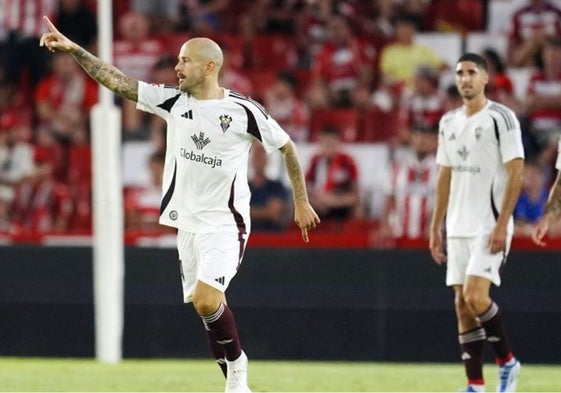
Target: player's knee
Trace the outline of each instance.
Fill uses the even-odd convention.
[[[202,296],[193,296],[193,305],[198,315],[204,316],[206,315],[210,315],[217,311],[220,305],[220,303],[211,298]]]
[[[479,293],[475,291],[466,291],[464,294],[464,300],[467,306],[471,310],[477,315],[482,314],[488,306],[490,301],[489,297],[485,294]]]

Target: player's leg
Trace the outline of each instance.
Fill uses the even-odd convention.
[[[487,237],[482,237],[474,246],[474,251],[468,267],[468,276],[464,290],[464,296],[468,305],[477,316],[486,333],[487,339],[492,345],[496,354],[496,361],[499,366],[499,381],[497,389],[501,391],[515,391],[518,375],[520,371],[520,364],[511,351],[506,330],[506,324],[498,306],[490,297],[490,287],[492,283],[497,286],[501,285],[500,272],[506,258],[506,253],[490,254],[487,245]],[[510,238],[506,247],[510,246]]]
[[[463,293],[463,287],[458,285],[454,286],[455,298],[455,307],[458,323],[458,338],[461,350],[461,358],[464,365],[467,378],[468,391],[485,391],[483,372],[483,353],[486,337],[485,331],[480,325],[476,317],[466,303]]]
[[[484,391],[483,364],[483,350],[485,342],[485,332],[480,325],[476,317],[466,304],[463,292],[463,285],[466,279],[465,273],[469,259],[469,240],[464,238],[447,238],[447,263],[446,282],[447,286],[453,287],[455,295],[455,306],[458,328],[458,339],[460,347],[462,361],[464,365],[467,379],[467,391]]]

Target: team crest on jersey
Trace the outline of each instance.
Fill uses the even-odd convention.
[[[465,144],[462,148],[457,151],[457,152],[461,158],[465,161],[467,158],[469,154],[469,151],[467,150]]]
[[[476,127],[475,130],[475,134],[476,140],[479,140],[483,131],[483,128],[481,127]]]
[[[177,211],[173,210],[169,212],[169,218],[174,221],[177,220],[178,216],[178,215]]]
[[[232,117],[229,115],[224,114],[219,117],[221,124],[220,123],[223,132],[225,133],[230,126],[230,124],[232,121]]]
[[[197,148],[199,150],[203,149],[210,141],[211,140],[207,137],[205,138],[204,132],[201,131],[198,137],[196,134],[191,137]]]

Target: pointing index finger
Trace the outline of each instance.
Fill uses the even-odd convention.
[[[57,29],[47,16],[43,16],[43,19],[49,30],[54,33],[59,33],[59,31]]]

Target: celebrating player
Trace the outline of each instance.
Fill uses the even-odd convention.
[[[430,230],[430,251],[436,264],[447,262],[446,284],[453,287],[461,350],[468,381],[467,391],[484,391],[483,366],[483,348],[486,340],[490,341],[494,348],[499,369],[498,392],[515,391],[520,368],[520,364],[511,351],[507,338],[504,320],[498,307],[489,294],[491,284],[501,285],[500,273],[509,251],[513,230],[512,213],[520,191],[524,159],[520,125],[513,111],[502,105],[487,99],[484,88],[488,81],[487,64],[481,56],[469,53],[461,56],[456,65],[456,86],[463,100],[463,106],[445,113],[440,122],[437,161],[440,165],[435,194],[436,199]],[[444,252],[442,224],[446,215],[447,256]]]
[[[94,56],[59,32],[46,16],[44,19],[49,31],[41,37],[40,44],[52,52],[56,50],[69,53],[92,78],[115,93],[137,103],[137,108],[160,116],[167,121],[167,146],[163,180],[164,195],[161,206],[160,224],[178,228],[177,243],[185,303],[192,302],[204,325],[211,349],[226,377],[226,392],[249,391],[247,380],[247,357],[242,350],[234,317],[226,302],[225,291],[239,268],[250,231],[250,194],[247,178],[248,156],[252,141],[257,139],[269,153],[277,149],[282,152],[292,187],[295,211],[294,220],[301,230],[303,240],[308,243],[308,231],[320,224],[318,216],[309,203],[303,174],[296,147],[287,134],[264,110],[260,105],[238,93],[219,86],[218,76],[223,60],[222,49],[213,41],[206,38],[193,38],[181,46],[176,67],[179,87],[149,84],[124,75],[120,70]]]

